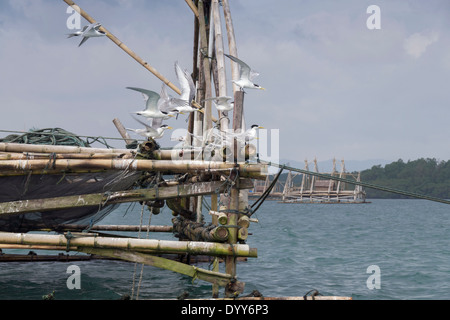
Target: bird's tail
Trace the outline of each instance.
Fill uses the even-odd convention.
[[[71,38],[76,36],[80,36],[79,35],[78,33],[70,33],[72,34],[67,34],[67,38]]]

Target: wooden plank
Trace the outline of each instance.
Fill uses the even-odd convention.
[[[159,199],[167,199],[181,197],[187,197],[197,195],[204,195],[214,193],[218,191],[223,193],[225,186],[222,181],[215,181],[213,182],[200,182],[196,183],[146,189],[138,189],[126,191],[113,192],[109,194],[99,193],[70,196],[39,199],[13,201],[0,203],[0,216],[10,216],[33,212],[43,212],[47,211],[71,208],[76,208],[92,206],[100,206],[106,203],[111,204],[141,201],[149,201]]]

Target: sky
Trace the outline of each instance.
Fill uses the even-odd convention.
[[[444,161],[450,160],[450,89],[450,2],[446,0],[339,0],[285,0],[279,1],[257,0],[229,0],[237,44],[238,56],[261,74],[254,80],[267,90],[247,90],[245,97],[245,120],[248,125],[257,124],[271,130],[279,130],[279,158],[297,161],[339,159],[363,161],[377,159],[388,161],[434,158]],[[131,58],[107,38],[95,38],[78,47],[79,38],[66,38],[69,32],[67,6],[62,0],[0,0],[0,130],[23,131],[59,127],[83,136],[120,137],[111,120],[118,117],[126,127],[139,127],[129,113],[144,109],[141,95],[125,88],[129,86],[144,88],[159,92],[162,82]],[[178,85],[174,71],[174,61],[192,72],[194,16],[185,1],[139,0],[76,0],[77,4],[173,83]],[[173,128],[186,128],[185,116],[166,121]],[[170,134],[160,141],[165,147],[171,145]],[[379,6],[379,15],[367,10],[370,5]],[[379,24],[379,29],[368,28],[368,21]],[[125,147],[120,140],[110,142],[117,147]],[[229,77],[230,61],[225,61]],[[227,94],[232,95],[230,82]],[[225,52],[229,51],[225,37]],[[88,24],[83,18],[80,26]]]

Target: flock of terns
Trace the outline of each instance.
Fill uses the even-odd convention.
[[[187,70],[183,70],[177,62],[175,62],[175,73],[179,83],[181,93],[179,97],[172,97],[167,93],[166,84],[163,84],[161,89],[160,94],[150,90],[134,87],[127,87],[127,89],[133,90],[139,92],[143,95],[145,103],[145,110],[133,112],[149,121],[149,125],[136,117],[132,117],[145,128],[137,129],[126,128],[130,131],[147,138],[159,139],[163,137],[165,129],[174,129],[162,122],[172,117],[178,118],[178,114],[184,114],[198,111],[198,109],[192,105],[195,97],[196,88],[192,78]],[[259,74],[251,69],[246,63],[235,57],[227,54],[223,54],[227,57],[240,65],[240,74],[238,80],[231,80],[243,91],[246,89],[265,89],[252,81]],[[82,40],[78,46],[80,46],[92,37],[99,37],[106,36],[106,33],[100,30],[101,24],[95,23],[84,27],[82,30],[69,34],[68,38],[79,36]],[[227,96],[220,96],[203,100],[212,100],[217,110],[223,112],[227,112],[233,110],[234,104],[231,97]],[[227,138],[237,139],[246,142],[255,139],[257,135],[257,129],[262,128],[258,125],[253,125],[245,133],[233,134]]]

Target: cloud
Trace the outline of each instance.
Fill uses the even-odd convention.
[[[438,41],[439,37],[438,32],[432,32],[426,35],[422,33],[417,33],[413,34],[405,40],[404,44],[404,48],[407,54],[411,56],[416,59],[423,55],[427,49],[427,47],[434,43]]]

